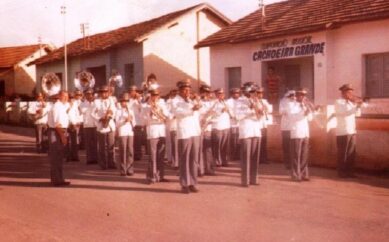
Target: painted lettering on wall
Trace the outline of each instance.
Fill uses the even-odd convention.
[[[252,57],[254,61],[262,61],[287,58],[292,57],[309,56],[321,53],[324,54],[325,46],[325,42],[315,43],[312,42],[312,36],[306,36],[299,38],[295,38],[290,41],[290,45],[288,45],[288,40],[284,40],[266,43],[262,45],[262,50],[255,51]]]

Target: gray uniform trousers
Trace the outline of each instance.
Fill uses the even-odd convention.
[[[291,173],[292,179],[300,180],[305,178],[308,179],[309,177],[308,165],[309,143],[309,138],[301,138],[299,139],[291,139],[290,144],[291,142]]]
[[[212,132],[213,153],[214,158],[217,166],[227,166],[228,164],[227,160],[228,140],[228,136],[230,129],[221,130],[217,130],[213,129]]]
[[[101,168],[103,169],[114,168],[116,167],[115,162],[114,156],[115,134],[114,132],[110,132],[106,133],[98,133],[98,154],[99,154],[98,158],[98,162]]]
[[[83,130],[84,132],[84,136],[86,155],[86,163],[88,164],[92,164],[97,163],[97,134],[96,127],[90,127],[86,128],[84,126]]]
[[[46,152],[48,147],[47,148],[47,143],[45,143],[45,133],[47,130],[47,125],[45,124],[35,124],[36,145],[37,152],[40,153]]]
[[[240,158],[240,150],[239,133],[239,127],[232,127],[230,130],[230,159],[235,160],[239,160]]]
[[[284,129],[282,132],[282,142],[283,156],[283,160],[285,167],[285,168],[290,169],[291,165],[290,144],[290,139],[291,141],[290,134],[290,130],[285,131]]]
[[[201,145],[201,149],[200,154],[201,152],[202,163],[200,160],[200,171],[204,174],[208,175],[212,174],[211,175],[215,173],[215,164],[212,152],[212,146],[211,133],[210,131],[206,131],[202,133],[201,140],[202,138],[200,145]],[[203,169],[201,169],[201,164],[203,167]]]
[[[69,136],[67,148],[67,160],[69,160],[78,161],[79,159],[79,154],[78,156],[79,148],[79,138],[80,126],[74,126],[68,129]]]
[[[261,138],[260,155],[260,163],[268,163],[267,158],[267,128],[263,128],[262,130],[261,128]]]
[[[177,136],[177,132],[175,131],[170,131],[171,149],[172,166],[174,167],[178,167],[179,166],[178,155],[178,147]]]
[[[160,137],[158,138],[148,139],[148,143],[150,150],[149,162],[147,174],[147,178],[151,181],[153,182],[157,182],[164,178],[164,162],[166,147],[166,141],[165,137]]]
[[[180,183],[182,187],[186,187],[192,185],[197,185],[198,160],[199,156],[198,153],[200,136],[192,137],[186,139],[178,139],[178,149],[179,159]]]
[[[354,134],[349,134],[351,135],[347,135],[337,136],[337,156],[338,170],[338,174],[341,176],[346,176],[352,174],[354,166],[356,153],[356,135]]]
[[[132,175],[134,172],[134,166],[133,168],[134,160],[134,150],[133,145],[134,137],[132,136],[120,136],[118,137],[119,143],[119,147],[120,167],[120,171],[121,175]]]
[[[251,184],[255,184],[257,181],[258,168],[260,153],[260,144],[261,142],[260,137],[254,137],[250,138],[240,139],[241,149],[241,184],[245,186]]]
[[[64,182],[63,171],[63,161],[65,157],[65,155],[66,145],[62,144],[60,137],[54,128],[49,128],[48,132],[49,144],[49,150],[48,154],[50,162],[51,183],[54,185],[63,183]],[[67,131],[65,128],[64,131],[65,136],[67,136]]]

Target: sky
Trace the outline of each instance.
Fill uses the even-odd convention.
[[[235,21],[251,13],[258,9],[259,0],[207,0],[203,1],[199,0],[0,0],[0,47],[37,44],[39,37],[43,43],[48,43],[59,47],[63,45],[65,39],[67,43],[82,37],[80,24],[84,23],[88,23],[88,30],[89,35],[104,32],[143,21],[195,5],[200,3],[207,2],[233,21]],[[65,17],[61,13],[61,6],[66,6],[66,12]],[[279,0],[264,0],[265,4],[281,1]]]

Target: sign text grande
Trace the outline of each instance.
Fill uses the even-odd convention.
[[[307,56],[313,55],[321,53],[324,54],[325,42],[315,43],[312,42],[312,36],[306,36],[304,37],[292,39],[291,43],[292,44],[288,45],[288,40],[277,41],[268,43],[266,43],[262,46],[262,50],[255,51],[253,54],[253,61],[264,61],[268,60],[281,59],[290,57]]]

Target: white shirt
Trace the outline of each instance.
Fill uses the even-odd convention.
[[[91,114],[94,119],[95,119],[98,132],[103,133],[114,132],[116,129],[115,125],[114,118],[109,119],[108,127],[103,127],[103,125],[100,119],[106,116],[107,111],[110,109],[112,112],[112,117],[115,117],[116,108],[115,104],[111,98],[106,98],[108,99],[95,99]]]
[[[200,136],[201,132],[201,130],[199,120],[199,112],[197,111],[193,111],[192,109],[194,105],[192,101],[190,101],[186,102],[181,96],[177,96],[177,101],[175,110],[173,110],[173,112],[177,119],[177,139],[187,139],[193,137]]]
[[[93,105],[94,103],[87,100],[85,100],[80,104],[80,108],[83,118],[83,124],[85,128],[92,128],[96,127],[96,121],[92,116],[91,114],[93,109]]]
[[[47,103],[45,103],[45,107],[42,102],[36,101],[34,102],[29,102],[27,113],[34,118],[38,111],[38,110],[42,110],[40,115],[41,117],[35,120],[34,119],[34,124],[46,124],[48,121],[48,112],[50,109],[49,104]]]
[[[267,128],[267,127],[271,122],[271,114],[273,110],[272,105],[265,99],[260,99],[260,101],[264,106],[264,110],[266,110],[266,115],[261,116],[260,123],[262,128]]]
[[[208,117],[213,114],[208,112],[212,112],[213,105],[217,105],[216,104],[213,100],[203,100],[202,99],[201,104],[202,105],[199,111],[200,117],[200,121],[201,127],[203,130],[201,131],[207,131],[207,132],[212,130],[212,126],[211,122],[207,122],[209,123],[207,124],[204,123],[208,121],[204,119],[210,118]],[[207,125],[206,126],[206,127],[203,126]]]
[[[133,128],[135,127],[136,123],[136,121],[134,117],[134,111],[129,108],[124,108],[120,107],[116,112],[115,118],[116,126],[118,132],[118,136],[134,136]],[[129,122],[128,121],[128,117],[131,116],[133,121]]]
[[[231,107],[224,101],[215,100],[216,104],[214,105],[213,110],[218,114],[212,121],[212,129],[219,130],[223,130],[228,129],[231,127],[230,118],[230,114],[226,111],[222,112],[223,109],[227,108],[231,113],[231,115],[233,115],[231,109],[232,111],[232,107]]]
[[[69,126],[69,117],[67,112],[69,108],[69,103],[63,103],[58,100],[54,104],[51,109],[50,114],[49,112],[48,124],[50,128],[54,128],[58,127],[63,128],[68,128]]]
[[[250,108],[251,105],[248,98],[246,97],[240,97],[235,108],[235,114],[238,121],[239,129],[239,139],[244,139],[248,138],[261,137],[261,125],[260,121],[256,115],[255,110]]]
[[[142,106],[142,104],[139,100],[135,99],[130,99],[128,104],[130,109],[132,110],[134,114],[135,120],[136,125],[143,126],[144,126],[144,122],[143,118],[141,114]]]
[[[238,101],[240,98],[240,97],[236,99],[232,98],[228,98],[230,99],[226,100],[227,105],[228,105],[233,116],[234,117],[230,118],[230,126],[235,128],[239,126],[235,116],[234,110],[235,110],[238,103]]]
[[[176,118],[173,113],[174,108],[175,110],[177,100],[177,96],[173,97],[175,98],[170,98],[166,101],[166,105],[169,111],[170,115],[167,123],[167,127],[169,131],[176,131],[177,129],[177,122]]]
[[[339,136],[344,135],[355,134],[356,132],[356,122],[355,118],[356,116],[360,116],[360,108],[356,107],[358,106],[351,102],[350,102],[345,99],[338,99],[335,103],[335,114],[337,122],[336,131],[336,135]]]
[[[161,137],[166,137],[166,127],[165,122],[154,115],[155,114],[151,115],[151,106],[147,103],[146,102],[142,108],[142,115],[146,123],[146,128],[147,138],[149,139],[153,139]],[[165,104],[163,100],[161,99],[160,99],[157,104],[161,111],[163,116],[168,117],[169,113]]]
[[[308,121],[312,121],[312,114],[305,115],[306,107],[302,106],[302,104],[298,102],[295,102],[291,104],[287,110],[287,112],[290,118],[291,128],[291,137],[292,139],[296,139],[309,138],[309,125]]]
[[[71,104],[70,102],[70,108],[68,112],[69,118],[70,123],[74,125],[79,125],[83,122],[83,118],[79,109],[79,101],[77,100],[73,100]]]
[[[288,115],[288,114],[287,110],[291,108],[291,107],[289,106],[294,105],[295,102],[296,101],[289,98],[285,97],[281,99],[279,108],[279,112],[281,115],[281,120],[280,127],[281,131],[290,131],[291,129],[291,125],[290,118]]]

